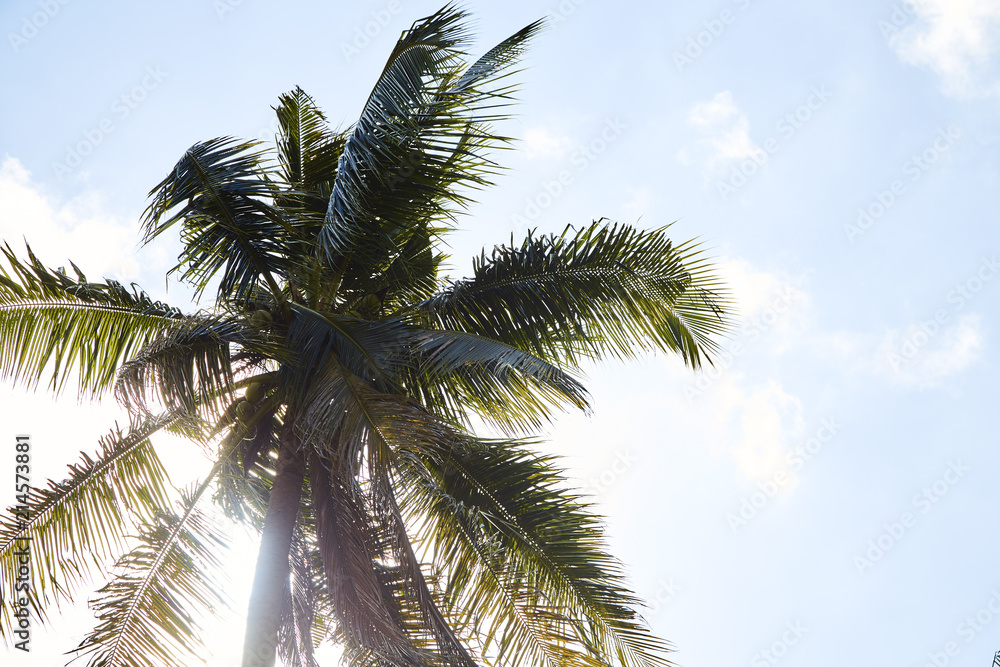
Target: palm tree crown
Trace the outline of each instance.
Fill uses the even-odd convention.
[[[224,137],[193,145],[154,191],[141,224],[146,242],[178,228],[184,247],[174,271],[200,295],[215,294],[211,309],[189,313],[156,301],[140,289],[47,268],[29,249],[23,260],[7,245],[0,275],[0,375],[32,387],[47,378],[54,391],[73,381],[84,396],[113,392],[133,416],[129,429],[110,432],[96,455],[71,466],[68,479],[30,492],[27,522],[8,516],[0,526],[0,568],[16,572],[15,545],[31,537],[33,611],[44,620],[49,603],[72,599],[109,558],[117,558],[114,575],[92,601],[99,623],[77,649],[90,665],[177,665],[199,655],[197,614],[222,603],[219,549],[227,543],[215,507],[262,532],[248,618],[243,665],[273,665],[276,651],[287,665],[315,665],[314,648],[328,638],[342,645],[350,664],[368,667],[509,665],[650,667],[667,664],[668,644],[648,633],[618,563],[604,548],[600,521],[569,485],[552,457],[535,453],[530,435],[558,409],[588,407],[578,370],[583,361],[656,349],[679,354],[692,368],[702,364],[727,326],[726,298],[694,243],[672,244],[664,229],[645,230],[599,221],[555,235],[534,235],[477,257],[470,279],[443,282],[441,242],[474,189],[486,186],[496,168],[486,151],[507,141],[493,130],[513,90],[507,78],[540,23],[530,24],[467,66],[465,14],[450,6],[416,23],[401,36],[353,128],[334,132],[311,97],[298,88],[281,97],[276,108],[280,129],[274,154],[257,144]],[[201,442],[217,461],[198,484],[176,492],[168,484],[150,437],[163,429]],[[472,427],[484,420],[501,436],[478,437]],[[2,607],[0,630],[10,638],[10,607]]]

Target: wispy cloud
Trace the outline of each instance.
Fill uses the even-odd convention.
[[[525,130],[523,139],[519,147],[523,150],[524,154],[528,159],[547,158],[563,158],[573,146],[572,139],[553,128],[537,126]]]
[[[882,340],[878,354],[880,371],[898,384],[924,389],[940,386],[945,380],[965,370],[978,359],[984,346],[985,337],[981,320],[977,314],[966,314],[949,326],[942,325],[940,329],[930,329],[925,326],[915,325],[902,332],[893,330],[886,333]]]
[[[732,451],[738,467],[748,478],[760,481],[769,478],[776,470],[782,467],[794,437],[801,434],[804,423],[801,401],[796,397],[786,392],[782,386],[774,380],[741,395],[740,411],[740,436]]]
[[[796,319],[800,325],[809,305],[809,297],[803,287],[807,279],[805,275],[794,277],[784,273],[764,270],[756,267],[746,260],[738,258],[724,258],[717,263],[717,271],[731,293],[737,309],[737,313],[747,324],[753,319],[761,316],[774,305],[776,298],[783,297],[781,300],[794,302],[794,318],[786,318],[781,322],[783,331],[790,323],[790,319]]]
[[[731,338],[725,341],[713,364],[693,374],[674,358],[664,359],[665,368],[678,382],[681,392],[672,396],[677,406],[672,410],[689,420],[692,429],[709,428],[715,432],[712,441],[725,444],[719,454],[726,456],[746,478],[755,482],[770,479],[776,470],[784,469],[787,456],[802,434],[809,409],[798,396],[787,390],[780,377],[770,376],[765,381],[747,372],[760,360],[777,360],[801,335],[809,320],[810,298],[803,286],[805,278],[761,269],[742,259],[730,258],[718,262],[718,272],[730,290],[737,309],[738,322]]]
[[[709,101],[698,103],[688,112],[687,123],[706,136],[678,153],[678,160],[685,165],[699,164],[707,178],[735,163],[762,152],[762,150],[749,136],[750,122],[734,102],[731,91],[723,91],[718,93]]]
[[[44,262],[53,266],[68,265],[67,260],[75,260],[91,279],[106,277],[130,281],[137,277],[139,265],[135,257],[138,227],[135,222],[126,222],[116,219],[104,210],[100,196],[95,193],[85,194],[65,202],[47,194],[43,186],[32,180],[30,173],[17,158],[6,156],[0,166],[0,209],[5,213],[0,219],[0,238],[9,243],[16,252],[23,254],[25,240]]]
[[[929,320],[913,324],[904,329],[892,328],[879,333],[870,332],[844,331],[819,333],[811,338],[818,355],[828,356],[840,370],[858,378],[873,377],[881,378],[901,387],[917,389],[931,389],[940,387],[969,368],[980,358],[985,346],[986,336],[981,319],[977,314],[969,313],[944,322]]]
[[[959,97],[979,97],[1000,94],[1000,75],[995,58],[1000,52],[1000,0],[922,0],[913,6],[917,21],[890,35],[890,44],[905,63],[928,67],[941,76],[942,89],[946,94]]]

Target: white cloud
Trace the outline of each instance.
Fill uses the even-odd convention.
[[[979,358],[985,339],[980,318],[972,313],[961,317],[951,326],[929,322],[911,326],[904,332],[890,331],[885,334],[879,347],[877,368],[895,382],[903,385],[925,389],[939,386],[946,379],[963,371]]]
[[[765,384],[741,395],[740,437],[732,451],[738,467],[747,477],[756,481],[768,479],[778,470],[782,469],[793,438],[801,434],[804,423],[801,403],[799,399],[787,393],[780,384],[772,380]]]
[[[977,314],[965,314],[953,322],[928,320],[911,325],[905,329],[890,329],[880,334],[847,331],[831,332],[810,337],[818,355],[828,357],[840,370],[858,378],[879,377],[901,386],[910,388],[927,389],[940,387],[949,379],[964,371],[980,358],[986,339],[981,320]]]
[[[566,136],[546,127],[534,127],[525,130],[523,139],[520,145],[524,155],[529,159],[561,157],[567,154],[572,146],[572,141]]]
[[[809,294],[803,289],[804,277],[794,278],[780,273],[761,270],[742,259],[725,259],[717,263],[719,275],[731,293],[739,319],[733,336],[722,344],[722,352],[716,357],[714,366],[705,368],[693,374],[675,357],[664,358],[664,367],[682,388],[674,410],[699,428],[712,430],[711,441],[722,444],[717,453],[731,457],[740,472],[753,481],[766,481],[778,470],[784,470],[787,456],[802,434],[806,409],[799,398],[787,391],[779,380],[769,375],[765,381],[749,379],[747,361],[751,358],[777,358],[800,337],[807,324],[810,302]]]
[[[711,101],[696,104],[688,114],[688,122],[694,126],[709,130],[725,125],[734,117],[738,118],[742,116],[732,99],[732,91],[723,91],[716,94]]]
[[[791,483],[795,481],[786,464],[787,456],[802,438],[807,408],[799,397],[787,391],[782,382],[772,377],[761,382],[759,376],[751,376],[733,368],[734,364],[723,364],[717,373],[710,371],[701,377],[715,378],[700,384],[675,356],[662,360],[670,378],[667,402],[662,400],[658,411],[670,415],[673,420],[672,429],[699,433],[710,445],[715,456],[730,460],[739,472],[749,480],[756,482],[771,479],[776,471],[784,470]],[[690,393],[691,387],[704,387],[698,395]],[[686,387],[685,391],[678,392],[677,387]]]
[[[700,164],[706,177],[735,163],[761,153],[762,149],[749,138],[749,120],[739,109],[734,102],[730,91],[723,91],[716,94],[712,100],[696,104],[690,111],[687,119],[689,124],[707,136],[695,142],[692,146],[682,149],[678,154],[678,160],[685,165]]]
[[[0,166],[0,208],[4,213],[0,220],[0,238],[9,243],[19,256],[23,256],[25,239],[44,263],[50,266],[68,266],[67,260],[74,260],[92,281],[105,277],[129,281],[135,278],[139,268],[135,255],[138,237],[136,223],[117,220],[104,211],[101,197],[94,192],[79,196],[64,203],[46,193],[43,186],[33,181],[29,172],[16,158],[6,156]]]
[[[996,57],[1000,48],[1000,0],[922,0],[911,5],[917,21],[890,35],[890,44],[905,63],[928,67],[941,76],[943,91],[947,94],[960,97],[978,97],[1000,93],[1000,79],[996,67]]]
[[[808,327],[812,301],[804,287],[808,279],[807,275],[793,276],[778,272],[763,271],[740,259],[722,259],[716,263],[716,271],[729,292],[732,301],[731,310],[736,319],[733,335],[722,346],[724,351],[736,351],[735,355],[723,354],[717,364],[727,368],[736,364],[736,360],[746,354],[758,354],[764,351],[769,354],[779,354],[803,338],[803,331]]]

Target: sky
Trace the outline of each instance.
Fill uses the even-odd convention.
[[[843,1],[731,0],[691,3],[510,0],[501,4],[470,0],[478,54],[539,17],[550,17],[525,59],[514,118],[501,128],[519,141],[496,157],[506,168],[470,207],[450,241],[452,279],[471,275],[471,256],[534,230],[548,234],[601,217],[650,229],[668,225],[675,240],[700,239],[738,303],[737,326],[711,368],[695,373],[667,354],[587,367],[594,413],[562,415],[546,428],[544,450],[562,455],[569,474],[605,514],[610,549],[623,561],[653,631],[674,643],[673,660],[685,667],[869,665],[987,667],[1000,647],[1000,495],[996,381],[1000,291],[1000,0]],[[272,140],[277,96],[301,85],[339,127],[352,124],[400,31],[441,4],[415,1],[189,0],[160,3],[5,0],[0,8],[0,237],[19,250],[25,239],[50,267],[73,261],[90,276],[137,282],[155,296],[195,310],[184,287],[163,281],[179,250],[176,237],[138,249],[137,223],[151,191],[192,143],[220,136]],[[14,436],[32,435],[33,483],[57,477],[123,415],[110,399],[92,405],[6,385],[0,389],[0,501],[13,502]],[[4,665],[57,665],[90,628],[87,609],[67,609],[64,622],[36,634],[31,655],[0,647]],[[213,665],[237,665],[251,542],[236,534],[232,615],[209,631]],[[207,466],[195,448],[172,442],[165,455],[177,481]]]

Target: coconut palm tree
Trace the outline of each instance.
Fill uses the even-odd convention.
[[[145,243],[178,228],[184,246],[174,271],[202,297],[215,294],[210,308],[189,312],[156,301],[139,288],[108,280],[92,282],[77,268],[52,270],[28,249],[22,258],[6,244],[0,276],[0,374],[31,388],[45,381],[55,393],[73,384],[84,398],[113,393],[129,412],[132,424],[103,438],[98,453],[70,466],[68,479],[24,494],[0,527],[0,568],[13,583],[21,547],[31,541],[29,603],[43,622],[53,603],[74,599],[113,560],[112,575],[91,601],[99,622],[76,649],[89,665],[184,665],[201,654],[197,625],[202,613],[223,604],[223,515],[259,529],[261,541],[248,612],[243,665],[315,665],[314,648],[325,639],[340,643],[350,664],[362,666],[605,665],[644,667],[667,664],[668,644],[647,631],[618,562],[605,550],[599,518],[569,485],[553,457],[537,453],[531,435],[559,409],[587,409],[587,393],[578,378],[583,361],[663,350],[699,367],[727,324],[724,296],[696,244],[672,244],[664,229],[646,230],[600,221],[484,251],[474,262],[470,279],[443,281],[441,242],[474,189],[487,185],[496,168],[486,151],[507,141],[493,130],[514,90],[506,78],[540,24],[532,23],[466,66],[466,15],[450,6],[416,23],[400,37],[356,124],[334,132],[311,97],[298,88],[279,98],[276,159],[261,145],[224,137],[193,145],[154,191],[142,222]],[[194,486],[176,491],[168,482],[151,436],[162,430],[199,442],[216,462]],[[0,610],[4,637],[12,637],[11,607]],[[494,438],[475,434],[486,423]]]

